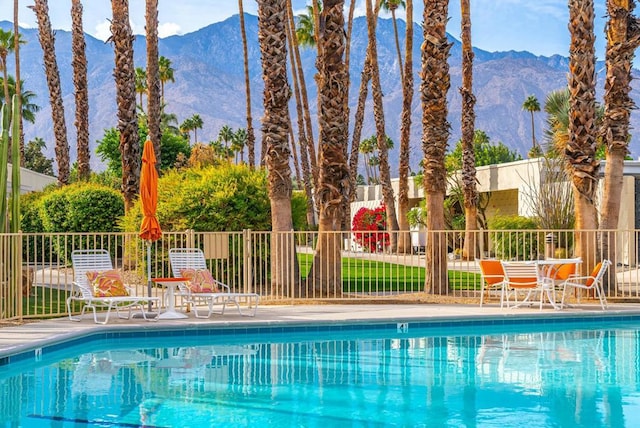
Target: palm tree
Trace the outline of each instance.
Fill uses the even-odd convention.
[[[395,12],[399,6],[406,8],[405,0],[380,0],[380,5],[383,10],[390,12],[392,16],[392,20],[394,31],[395,42],[398,59],[398,66],[400,71],[401,81],[402,83],[404,80],[403,65],[400,46],[397,25],[396,16]]]
[[[345,43],[344,20],[344,0],[335,0],[324,4],[323,13],[323,27],[322,38],[318,39],[320,62],[318,72],[320,76],[318,88],[319,100],[319,124],[320,134],[319,153],[320,173],[318,190],[316,194],[319,199],[320,212],[319,217],[319,235],[310,275],[314,295],[320,295],[323,289],[330,294],[334,293],[341,294],[342,287],[341,270],[341,253],[342,235],[337,232],[342,228],[344,211],[343,207],[347,202],[350,195],[350,179],[346,156],[348,136],[348,123],[345,88],[348,74],[343,59]]]
[[[367,179],[367,185],[372,183],[373,172],[371,170],[371,166],[370,159],[371,155],[375,150],[375,146],[377,142],[375,135],[361,141],[359,145],[359,153],[363,153],[363,163],[365,166],[365,171]]]
[[[146,70],[141,67],[135,67],[135,90],[139,97],[139,107],[143,115],[146,115],[144,108],[143,100],[143,96],[147,91],[147,79]]]
[[[448,0],[433,0],[425,3],[423,16],[424,22],[423,29],[424,41],[422,45],[422,80],[420,89],[422,105],[422,125],[423,129],[422,144],[424,156],[424,187],[426,199],[428,239],[425,251],[427,266],[432,266],[425,278],[425,291],[437,294],[448,294],[448,278],[446,258],[447,252],[447,237],[442,231],[446,228],[444,206],[447,182],[445,163],[445,155],[450,131],[450,126],[447,120],[447,93],[450,87],[450,78],[448,60],[451,45],[447,39],[446,30],[448,11]]]
[[[88,180],[90,176],[89,124],[89,105],[87,75],[86,45],[84,36],[82,14],[83,16],[83,7],[80,0],[73,0],[71,9],[72,23],[72,55],[73,77],[76,109],[75,114],[75,124],[77,135],[77,142],[76,146],[77,150],[78,178],[81,180]]]
[[[197,130],[203,128],[203,120],[199,114],[196,114],[192,115],[191,120],[193,125],[194,137],[194,142],[198,143],[197,134]]]
[[[133,56],[133,36],[129,21],[129,13],[128,0],[111,0],[113,16],[111,23],[111,31],[112,35],[108,41],[114,42],[115,62],[114,74],[116,85],[118,112],[118,129],[120,133],[120,150],[122,158],[122,191],[125,203],[125,212],[131,209],[139,191],[139,184],[141,157],[140,143],[138,137],[138,125],[136,109],[136,95],[135,72]]]
[[[158,0],[146,0],[146,12],[145,19],[146,23],[147,59],[146,85],[147,89],[148,112],[147,117],[148,135],[153,143],[156,157],[156,170],[160,171],[162,158],[161,147],[162,132],[161,128],[162,114],[161,88],[158,41]]]
[[[398,221],[400,233],[398,241],[398,252],[403,253],[408,253],[411,249],[411,240],[409,232],[410,226],[407,215],[409,211],[409,199],[408,195],[409,189],[408,179],[410,166],[410,130],[412,121],[411,118],[414,87],[413,66],[413,0],[406,0],[406,14],[405,59],[403,79],[402,82],[402,107],[400,133],[399,174],[398,201]]]
[[[597,188],[599,164],[595,155],[597,126],[596,128],[594,21],[594,0],[569,0],[569,28],[571,36],[568,83],[570,94],[569,129],[569,140],[564,150],[567,166],[571,174],[574,192],[576,215],[576,255],[582,257],[585,266],[593,266],[595,254],[589,252],[589,244],[595,241],[590,233],[580,232],[597,229],[595,198]]]
[[[56,160],[58,168],[58,184],[63,185],[68,184],[70,168],[69,148],[62,96],[60,81],[60,77],[55,52],[55,37],[51,27],[47,0],[35,0],[34,5],[30,6],[35,12],[38,24],[39,38],[43,53],[46,78],[49,90],[53,126],[55,141],[55,148]]]
[[[237,165],[239,159],[240,163],[244,163],[244,149],[247,144],[247,132],[245,128],[238,128],[234,133],[232,141],[231,148],[235,154],[235,161]],[[237,158],[239,154],[240,159]]]
[[[264,115],[262,121],[262,141],[267,147],[266,163],[268,170],[268,184],[272,215],[272,229],[275,234],[272,239],[271,251],[272,269],[271,283],[274,292],[290,294],[291,278],[289,274],[291,267],[297,272],[297,266],[294,247],[289,234],[293,227],[291,208],[291,200],[292,190],[290,160],[291,155],[288,142],[289,126],[288,102],[291,93],[287,79],[286,54],[286,33],[287,17],[286,0],[258,0],[259,35],[264,86]],[[298,277],[296,272],[292,278]]]
[[[246,106],[246,113],[247,125],[246,129],[247,137],[248,159],[251,168],[255,167],[255,135],[252,123],[251,98],[250,81],[248,57],[248,53],[247,40],[243,8],[243,0],[238,0],[241,35],[243,47],[243,60],[245,84]]]
[[[568,88],[551,91],[547,96],[545,100],[544,110],[547,115],[546,120],[545,139],[549,151],[558,154],[562,154],[563,149],[569,141],[569,135],[568,131],[569,121],[569,102],[570,94]]]
[[[306,204],[307,224],[314,227],[316,223],[316,213],[313,194],[314,184],[309,159],[309,144],[306,133],[304,114],[301,92],[300,77],[303,73],[301,65],[299,62],[299,50],[295,33],[295,25],[293,13],[292,0],[287,0],[287,12],[288,18],[287,33],[290,50],[291,72],[293,80],[293,91],[295,96],[296,116],[297,121],[298,141],[300,152],[300,162],[302,166],[302,173],[296,172],[298,180],[302,179],[303,186],[306,197]]]
[[[159,77],[161,84],[161,103],[164,107],[165,103],[165,83],[170,81],[171,82],[175,82],[174,74],[175,70],[171,67],[171,60],[163,56],[158,57],[159,73]]]
[[[179,129],[182,134],[186,136],[187,139],[190,139],[190,135],[189,133],[194,130],[194,126],[193,119],[192,117],[186,119],[180,124]]]
[[[232,128],[231,127],[227,125],[223,125],[219,132],[218,137],[224,144],[225,148],[228,148],[229,144],[232,140],[234,132]]]
[[[14,77],[9,75],[8,78],[9,95],[11,100],[19,87],[22,91],[20,98],[21,116],[23,120],[25,120],[30,123],[35,123],[35,114],[40,111],[40,106],[34,103],[33,101],[36,97],[35,93],[31,91],[25,90],[24,80],[21,85],[17,85]],[[4,86],[4,79],[0,78],[1,85]],[[4,102],[4,95],[2,98],[2,102]]]
[[[534,112],[539,112],[541,109],[538,99],[533,95],[529,95],[522,105],[522,109],[530,112],[531,117],[532,139],[532,148],[535,148],[537,144],[535,136],[535,131]]]
[[[462,257],[467,260],[474,260],[476,256],[476,235],[478,227],[478,208],[479,197],[476,185],[477,181],[475,163],[474,140],[475,113],[474,108],[476,100],[472,90],[473,76],[473,61],[474,55],[471,40],[471,23],[470,0],[461,0],[461,29],[462,51],[462,86],[460,90],[462,101],[462,116],[461,120],[462,148],[463,152],[462,157],[463,166],[461,179],[462,183],[463,200],[465,215],[465,236]]]
[[[23,93],[21,87],[22,82],[21,78],[20,53],[21,36],[19,26],[19,0],[14,0],[14,12],[13,16],[14,34],[14,40],[15,76],[17,84],[15,93]],[[25,161],[24,156],[25,147],[24,142],[23,118],[19,117],[20,137],[20,157],[21,161],[20,165],[23,166]],[[21,106],[22,100],[19,96],[18,101],[18,110],[23,111],[22,104]]]
[[[4,90],[4,99],[8,106],[11,103],[5,100],[10,100],[8,86],[8,75],[7,58],[10,53],[14,51],[14,35],[12,31],[6,31],[0,28],[0,69],[2,69],[4,82],[3,88]]]
[[[378,62],[376,35],[376,21],[377,17],[374,13],[371,0],[365,0],[366,6],[368,37],[368,41],[370,48],[371,72],[371,80],[374,116],[377,138],[377,144],[379,159],[380,182],[386,210],[386,221],[387,227],[390,233],[390,250],[394,253],[397,249],[397,240],[398,236],[396,232],[399,230],[396,213],[394,192],[391,184],[390,167],[388,159],[388,147],[387,136],[385,130],[385,122],[382,97],[382,92]]]
[[[607,26],[606,71],[604,102],[604,122],[601,133],[607,148],[607,156],[604,174],[604,186],[600,224],[602,230],[617,230],[621,205],[622,176],[624,160],[629,151],[629,125],[630,109],[633,104],[630,95],[631,70],[634,53],[640,42],[640,36],[634,23],[637,19],[632,14],[634,2],[615,0],[609,0],[607,4],[609,20]],[[608,256],[615,267],[615,233],[602,240],[602,253]],[[606,284],[607,294],[614,293],[614,275]]]

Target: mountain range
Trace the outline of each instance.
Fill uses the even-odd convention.
[[[237,128],[246,126],[242,44],[239,28],[239,16],[235,15],[223,21],[210,25],[192,33],[164,38],[159,41],[159,54],[171,59],[176,81],[165,85],[166,111],[177,115],[180,122],[194,114],[200,114],[205,126],[197,133],[202,141],[213,141],[224,124]],[[525,157],[532,144],[530,113],[522,109],[522,104],[529,95],[535,95],[543,108],[545,98],[551,91],[566,87],[569,59],[558,55],[549,57],[537,56],[527,52],[491,52],[475,49],[473,90],[476,97],[476,128],[485,131],[493,142],[500,141]],[[86,34],[90,107],[90,133],[93,169],[100,170],[104,168],[94,149],[106,130],[117,125],[115,86],[113,77],[114,57],[113,46]],[[396,144],[390,154],[393,175],[397,174],[400,119],[402,96],[392,20],[380,19],[377,29],[379,63],[387,133]],[[47,88],[41,50],[36,29],[22,29],[26,44],[21,47],[21,74],[26,89],[38,94],[35,103],[42,107],[34,124],[25,124],[26,140],[41,136],[47,143],[46,156],[54,157],[54,142]],[[61,79],[71,157],[75,159],[74,103],[71,58],[71,32],[57,30],[56,35],[56,52]],[[260,119],[262,115],[262,82],[257,17],[246,14],[245,18],[252,94],[252,110],[258,145],[260,140]],[[450,149],[460,137],[461,43],[449,35],[452,44],[450,60],[451,86],[449,93]],[[411,138],[411,167],[416,172],[421,156],[421,108],[419,95],[420,47],[422,40],[421,26],[416,26],[413,45],[415,89]],[[350,101],[352,119],[355,109],[367,42],[366,19],[355,18],[352,38],[350,70],[351,76]],[[301,53],[312,113],[316,115],[315,50],[306,47]],[[134,53],[136,67],[146,67],[146,50],[144,36],[135,36]],[[375,133],[371,100],[369,95],[362,137],[366,138]],[[541,142],[543,136],[545,112],[534,113],[536,139]],[[601,100],[605,65],[597,63],[597,98]],[[634,157],[640,154],[637,137],[632,137],[631,150]],[[631,116],[632,132],[640,126],[640,119],[634,111]],[[634,80],[632,96],[639,102],[638,87]],[[12,23],[0,22],[2,29],[12,29]],[[398,21],[399,33],[404,35],[404,21]],[[291,111],[295,116],[295,105],[292,97]],[[12,61],[9,59],[9,73],[13,73]]]

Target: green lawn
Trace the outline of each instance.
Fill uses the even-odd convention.
[[[359,258],[342,258],[342,277],[344,292],[423,291],[426,269],[422,267],[417,267]],[[461,290],[469,290],[480,289],[481,283],[481,278],[479,274],[461,271],[449,271],[449,284],[452,289]],[[301,276],[306,277],[312,264],[313,254],[298,254]]]

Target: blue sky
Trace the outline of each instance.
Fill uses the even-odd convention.
[[[559,54],[568,57],[569,34],[567,29],[568,17],[567,1],[558,0],[471,0],[472,26],[472,41],[475,47],[490,51],[526,50],[538,55],[548,55]],[[159,0],[160,35],[165,36],[191,32],[237,13],[237,0],[181,0],[177,1]],[[107,18],[111,16],[110,2],[105,0],[84,0],[84,21],[85,31],[101,39],[108,38],[109,25]],[[49,5],[52,24],[55,29],[70,29],[70,19],[69,13],[71,0],[50,0]],[[604,59],[604,23],[606,11],[605,0],[596,0],[596,34],[598,59]],[[130,12],[133,29],[137,33],[144,33],[144,0],[130,0]],[[450,20],[448,30],[455,37],[459,37],[459,3],[455,0],[450,3]],[[31,27],[36,25],[34,14],[26,5],[34,3],[30,0],[20,0],[24,5],[20,12],[20,24]],[[0,20],[12,20],[13,0],[0,0]],[[257,2],[253,0],[244,0],[245,12],[257,14]],[[422,1],[415,1],[414,21],[422,22]],[[294,8],[301,12],[310,0],[294,0]],[[357,0],[357,15],[364,14],[364,0]],[[346,8],[351,0],[346,0]],[[402,10],[399,14],[404,19]]]

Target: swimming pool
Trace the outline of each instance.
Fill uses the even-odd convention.
[[[151,426],[176,427],[229,426],[460,426],[595,427],[630,427],[640,416],[640,321],[620,321],[568,322],[548,324],[467,324],[442,330],[429,323],[408,323],[377,325],[354,325],[339,329],[316,327],[245,329],[244,334],[208,334],[204,330],[182,335],[145,334],[113,335],[60,347],[0,367],[0,420],[7,426]]]

